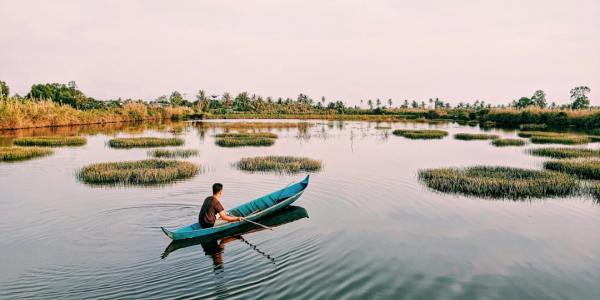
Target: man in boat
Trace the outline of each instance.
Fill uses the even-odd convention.
[[[213,195],[206,198],[204,201],[199,214],[199,223],[202,228],[208,228],[213,227],[216,223],[231,222],[236,222],[241,220],[243,218],[228,215],[221,204],[219,200],[222,195],[223,191],[223,185],[220,183],[215,183],[212,187]],[[215,219],[217,214],[219,215],[219,219]]]

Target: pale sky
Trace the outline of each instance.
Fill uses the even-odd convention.
[[[135,1],[48,1],[0,0],[0,78],[9,84],[13,93],[26,94],[33,83],[75,81],[87,95],[102,99],[122,97],[152,99],[177,89],[192,99],[199,88],[211,93],[247,91],[265,96],[296,97],[301,91],[315,98],[340,99],[349,104],[358,104],[360,99],[391,98],[398,104],[404,99],[425,100],[433,96],[454,103],[479,99],[498,104],[523,96],[531,96],[536,89],[546,90],[549,102],[566,103],[572,86],[587,85],[592,89],[592,105],[600,105],[600,0],[552,0],[488,1],[484,0],[364,1],[291,0]]]

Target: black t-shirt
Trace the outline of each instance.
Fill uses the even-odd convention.
[[[224,209],[220,202],[213,196],[210,196],[205,199],[200,211],[199,216],[199,223],[202,228],[208,228],[213,226],[215,222],[217,214],[224,210]]]

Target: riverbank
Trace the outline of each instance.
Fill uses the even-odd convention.
[[[125,103],[122,107],[118,108],[103,109],[81,110],[76,109],[68,105],[61,105],[51,101],[7,100],[0,100],[0,130],[4,130],[34,128],[68,126],[128,122],[168,120],[179,120],[193,114],[193,109],[186,107],[164,107],[147,105],[142,103],[134,102]]]
[[[229,110],[225,112],[214,110],[200,113],[198,107],[176,106],[162,106],[133,101],[124,103],[121,107],[101,109],[80,110],[67,105],[61,105],[51,101],[13,100],[0,100],[0,130],[66,126],[164,120],[179,120],[187,118],[226,119],[305,119],[387,122],[421,122],[428,123],[455,122],[475,125],[479,124],[483,127],[508,127],[517,128],[524,125],[538,128],[590,130],[600,128],[600,109],[588,109],[584,110],[491,108],[470,109],[458,108],[431,109],[415,108],[398,108],[382,110],[359,109],[349,113],[339,113],[329,110],[312,110],[305,113],[273,113],[239,112]]]

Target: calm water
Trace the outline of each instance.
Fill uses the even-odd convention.
[[[145,159],[147,149],[117,150],[106,147],[106,141],[115,136],[173,136],[168,131],[151,127],[58,129],[63,134],[80,132],[89,138],[86,146],[74,148],[58,148],[54,155],[24,162],[0,164],[0,299],[55,298],[62,299],[113,298],[354,299],[600,299],[600,204],[585,196],[517,202],[448,195],[430,191],[416,180],[419,168],[489,164],[541,169],[542,158],[529,156],[523,147],[495,148],[486,141],[458,141],[448,137],[442,140],[416,141],[393,136],[384,130],[377,130],[374,123],[312,121],[315,125],[303,132],[296,129],[271,130],[280,136],[273,147],[220,148],[215,145],[213,135],[223,129],[189,124],[183,134],[187,148],[197,148],[201,155],[187,159],[202,166],[202,173],[190,180],[159,187],[92,187],[78,182],[74,175],[77,169],[92,162]],[[232,207],[301,179],[305,175],[249,174],[234,169],[231,164],[242,157],[268,154],[308,156],[324,161],[324,170],[311,176],[311,183],[292,211],[268,221],[277,226],[274,231],[256,231],[222,242],[222,254],[211,245],[191,244],[167,251],[168,256],[161,258],[170,242],[158,226],[175,227],[193,222],[213,182],[222,182],[225,187],[223,206]],[[437,125],[394,123],[393,128],[442,128],[451,132],[476,132],[480,129],[453,124]],[[3,133],[8,136],[49,134],[48,129]],[[514,131],[494,131],[503,136],[515,136]],[[10,144],[10,136],[1,142]]]

